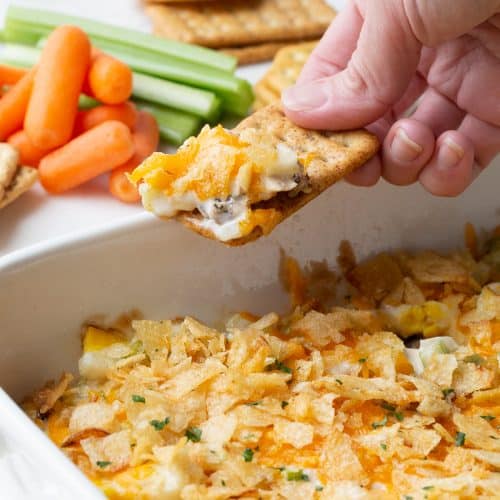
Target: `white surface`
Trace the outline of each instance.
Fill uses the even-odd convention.
[[[107,232],[83,234],[75,238],[64,237],[0,258],[0,315],[2,319],[0,361],[0,384],[13,398],[20,399],[47,380],[59,376],[62,370],[75,370],[80,348],[80,324],[96,314],[104,314],[111,320],[124,311],[139,308],[148,317],[159,319],[190,314],[212,323],[224,313],[242,309],[257,313],[283,310],[286,300],[277,279],[280,247],[303,263],[310,260],[324,260],[334,264],[339,242],[343,239],[351,240],[358,257],[389,248],[448,248],[461,245],[464,221],[469,221],[480,227],[491,227],[500,222],[498,190],[500,169],[491,169],[460,199],[441,199],[430,196],[417,186],[398,188],[382,183],[370,190],[360,190],[344,184],[336,185],[283,224],[269,237],[241,248],[228,248],[198,236],[172,221],[163,223],[143,213]],[[3,498],[15,500],[36,500],[51,492],[57,492],[52,498],[79,500],[94,497],[90,489],[81,488],[79,473],[18,410],[4,398],[0,390],[0,474]],[[23,473],[37,463],[38,474]],[[73,484],[71,497],[64,489]]]

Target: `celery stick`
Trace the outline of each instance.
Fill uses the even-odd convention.
[[[234,71],[236,64],[236,59],[216,51],[193,45],[165,39],[133,30],[98,22],[87,18],[80,18],[59,13],[10,5],[7,11],[6,20],[6,27],[7,31],[11,22],[18,25],[35,26],[41,30],[43,28],[47,34],[58,25],[65,24],[77,25],[86,31],[88,35],[105,40],[113,41],[127,47],[131,46],[145,49],[158,53],[162,56],[171,56],[196,63],[203,67],[209,66],[230,72]]]
[[[225,72],[207,67],[201,74],[199,67],[191,62],[165,57],[160,59],[158,55],[141,49],[127,48],[105,41],[98,41],[94,44],[109,54],[123,61],[135,71],[166,79],[172,81],[212,91],[222,98],[224,109],[242,115],[246,114],[253,99],[251,88],[247,81]],[[46,38],[42,38],[37,42],[37,47],[43,48],[46,42]]]
[[[97,106],[101,104],[100,102],[82,93],[79,97],[79,105],[78,105],[80,109],[90,109]]]
[[[5,64],[7,64],[24,67],[30,67],[34,65],[38,62],[40,51],[39,49],[34,48],[22,45],[10,44],[5,44],[0,51],[0,60]]]
[[[200,116],[210,121],[214,120],[220,113],[220,101],[215,94],[204,90],[197,89],[138,73],[134,73],[133,82],[133,97],[154,102],[158,104],[171,107]]]
[[[154,115],[158,122],[161,138],[175,145],[181,145],[188,137],[198,134],[203,122],[199,117],[168,108],[143,101],[136,101],[138,108],[148,111]]]

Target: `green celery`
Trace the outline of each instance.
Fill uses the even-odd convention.
[[[138,73],[134,73],[133,80],[133,97],[153,102],[162,105],[171,107],[197,115],[202,117],[209,121],[216,120],[219,115],[221,110],[220,101],[215,94],[204,90],[194,88]]]
[[[181,145],[188,137],[198,134],[203,122],[199,117],[168,108],[143,101],[136,101],[138,108],[148,111],[154,115],[158,122],[161,138],[175,145]]]
[[[6,16],[6,32],[10,26],[25,26],[33,32],[44,30],[46,35],[57,26],[63,24],[77,25],[87,32],[89,36],[95,37],[100,39],[113,41],[127,47],[131,46],[146,49],[164,56],[171,56],[196,63],[202,67],[209,66],[230,72],[234,71],[236,64],[236,59],[216,51],[190,44],[165,39],[137,31],[99,22],[86,18],[82,18],[54,12],[28,8],[10,4]]]

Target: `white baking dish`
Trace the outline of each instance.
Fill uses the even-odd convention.
[[[500,223],[500,166],[497,159],[497,165],[492,167],[461,197],[454,199],[433,198],[418,187],[396,188],[383,183],[372,189],[361,189],[342,184],[335,186],[281,226],[269,237],[242,248],[227,248],[191,233],[175,222],[159,222],[146,213],[103,231],[82,234],[35,246],[0,259],[0,317],[1,321],[0,384],[6,392],[0,394],[0,476],[2,487],[11,487],[7,499],[36,498],[100,498],[99,493],[18,409],[8,396],[18,400],[48,379],[56,377],[64,370],[75,370],[80,348],[78,327],[89,317],[102,314],[111,319],[133,308],[138,308],[148,317],[165,318],[189,313],[211,323],[228,311],[243,309],[261,313],[286,308],[286,300],[277,279],[280,248],[302,261],[325,259],[333,265],[339,242],[345,238],[352,242],[358,256],[393,248],[451,248],[462,244],[464,223],[470,221],[480,228],[490,228]]]

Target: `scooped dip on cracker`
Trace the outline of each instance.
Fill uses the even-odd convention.
[[[254,114],[229,131],[220,126],[213,128],[206,126],[197,137],[189,138],[175,154],[154,153],[132,172],[130,180],[138,185],[144,207],[161,218],[177,218],[190,228],[207,237],[232,245],[241,245],[267,234],[278,224],[330,186],[373,156],[378,149],[378,141],[374,136],[363,130],[336,133],[305,130],[293,124],[285,116],[279,106],[271,105]]]

